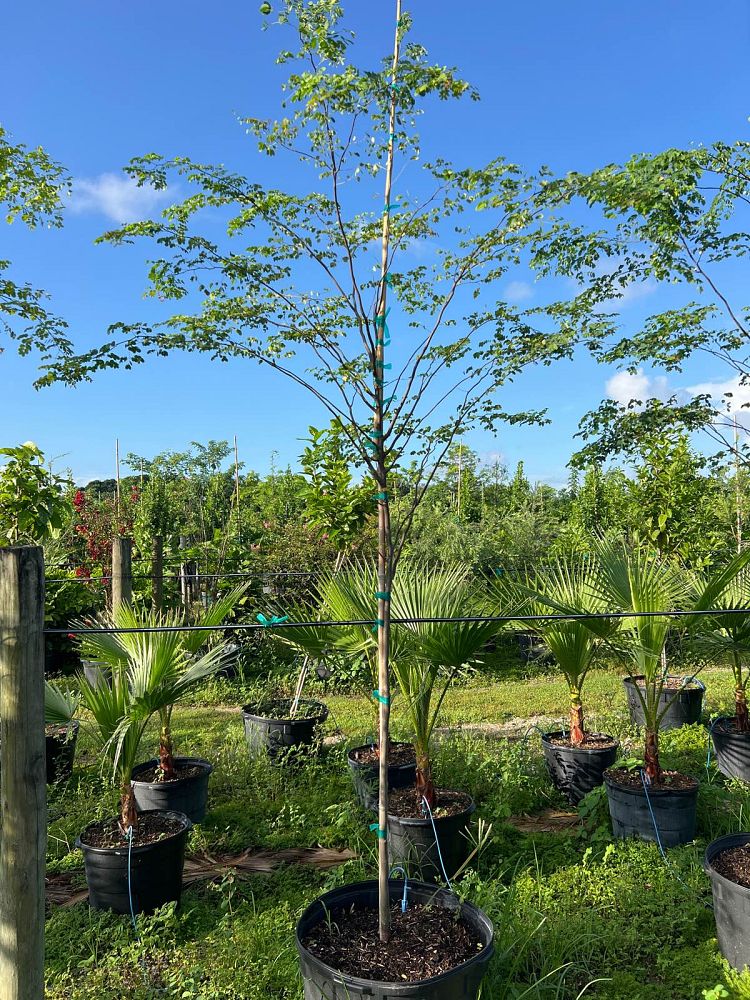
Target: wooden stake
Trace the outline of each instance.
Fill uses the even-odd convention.
[[[113,610],[126,603],[130,604],[132,600],[132,541],[128,538],[118,536],[113,540],[112,559],[112,606]]]
[[[152,575],[152,606],[154,611],[158,613],[162,612],[163,604],[163,538],[160,536],[154,536],[152,544],[152,561],[151,565]]]
[[[118,521],[120,516],[121,501],[120,463],[119,448],[119,439],[116,439],[116,510]]]
[[[44,712],[44,564],[42,547],[0,548],[0,747],[2,847],[0,854],[0,1000],[44,1000],[45,865],[47,830]]]

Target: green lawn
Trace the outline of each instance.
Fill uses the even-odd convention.
[[[568,832],[523,834],[507,823],[509,817],[564,805],[546,780],[535,731],[526,720],[559,720],[566,714],[566,685],[553,675],[488,683],[478,676],[448,694],[440,723],[444,728],[435,754],[438,781],[470,791],[478,803],[478,814],[493,824],[491,843],[460,889],[495,918],[498,948],[483,994],[485,1000],[523,997],[574,1000],[589,982],[585,996],[605,1000],[691,1000],[721,982],[730,996],[750,998],[750,976],[732,978],[718,954],[701,858],[706,842],[718,833],[737,828],[750,809],[750,796],[741,788],[726,788],[713,771],[706,781],[706,729],[693,726],[664,736],[664,761],[703,778],[699,806],[700,840],[670,853],[670,870],[651,844],[611,842],[603,801],[593,802],[585,828]],[[293,865],[246,879],[232,878],[187,889],[179,912],[170,907],[151,918],[139,918],[139,943],[127,918],[90,912],[85,904],[51,910],[47,928],[47,995],[50,1000],[142,1000],[159,997],[211,1000],[302,997],[293,941],[294,923],[303,906],[327,888],[374,873],[374,848],[365,816],[354,803],[344,749],[368,738],[374,715],[364,697],[326,695],[332,713],[325,733],[344,732],[344,742],[327,745],[299,766],[285,769],[247,758],[238,706],[244,698],[241,686],[223,683],[204,693],[203,701],[229,701],[177,709],[174,721],[176,748],[214,761],[209,816],[191,835],[189,851],[238,852],[248,847],[350,847],[360,859],[324,873]],[[72,846],[78,833],[90,820],[113,813],[114,798],[84,733],[73,780],[50,795],[49,872],[81,872],[81,856]],[[637,736],[627,722],[621,680],[615,672],[597,671],[589,678],[587,706],[590,721],[637,749]],[[706,671],[707,708],[712,714],[729,703],[732,687],[727,671]],[[528,738],[511,741],[460,729],[461,725],[509,723]],[[397,698],[394,704],[394,734],[408,736]]]

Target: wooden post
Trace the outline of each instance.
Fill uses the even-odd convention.
[[[156,535],[153,539],[151,570],[152,568],[152,604],[154,612],[161,613],[163,606],[163,538]]]
[[[42,547],[31,546],[0,549],[0,769],[2,780],[0,815],[2,826],[0,857],[0,1000],[44,1000],[45,863],[47,832],[45,740],[44,725],[44,566]]]
[[[132,600],[132,541],[128,538],[118,536],[113,540],[112,561],[112,605],[113,611],[124,603],[130,604]]]

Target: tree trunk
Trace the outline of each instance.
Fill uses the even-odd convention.
[[[748,708],[745,689],[738,685],[735,690],[735,725],[738,732],[750,732],[750,718],[748,714]]]
[[[583,742],[585,735],[583,709],[580,695],[580,691],[571,692],[571,698],[569,720],[571,746],[580,746]]]
[[[131,826],[134,832],[137,830],[138,822],[138,816],[135,804],[131,782],[128,780],[122,787],[121,791],[120,808],[120,822],[121,832],[125,835]]]
[[[424,751],[417,752],[416,775],[416,795],[418,808],[421,815],[424,808],[423,800],[427,801],[430,811],[434,811],[437,804],[437,797],[432,775],[431,763],[428,756]]]
[[[645,739],[645,770],[648,777],[651,781],[659,781],[662,775],[659,757],[658,732],[646,730]]]

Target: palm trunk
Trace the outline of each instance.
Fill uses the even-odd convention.
[[[580,693],[580,689],[571,690],[569,719],[570,739],[572,746],[579,746],[584,742],[585,734],[583,708]]]
[[[750,731],[750,720],[745,689],[738,685],[735,689],[735,726],[738,732],[746,733]]]
[[[437,804],[437,797],[432,775],[431,763],[428,754],[422,750],[418,750],[416,757],[416,795],[418,807],[421,815],[425,800],[430,811],[434,811]]]
[[[644,761],[646,774],[651,781],[660,781],[662,774],[659,758],[658,732],[652,731],[647,729],[645,735],[645,750]]]
[[[175,780],[175,771],[173,753],[173,747],[169,723],[164,722],[160,733],[159,754],[159,760],[160,780],[165,781]]]
[[[120,809],[120,825],[121,831],[124,835],[131,828],[135,831],[138,825],[138,816],[135,804],[131,782],[129,780],[121,786]]]

